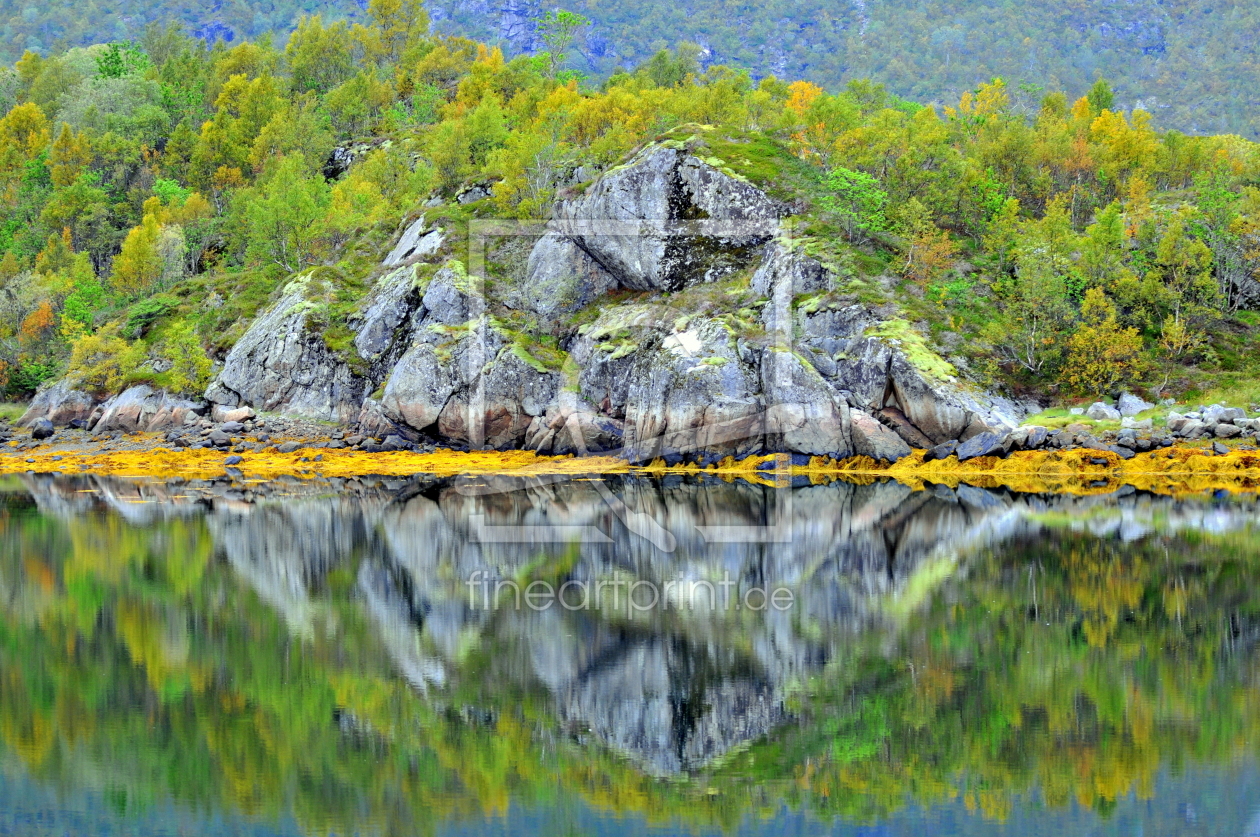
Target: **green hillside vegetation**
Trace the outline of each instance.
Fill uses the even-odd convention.
[[[212,47],[173,28],[149,30],[140,40],[22,56],[0,84],[6,113],[0,120],[0,359],[5,398],[21,398],[68,368],[100,391],[142,381],[193,394],[250,319],[293,274],[319,267],[318,300],[332,344],[348,346],[343,325],[401,224],[423,211],[455,231],[472,217],[546,218],[561,199],[647,142],[671,138],[791,204],[802,246],[832,266],[842,281],[818,306],[851,299],[889,307],[904,343],[933,346],[964,377],[1052,396],[1098,396],[1121,386],[1144,385],[1157,394],[1237,387],[1255,376],[1260,254],[1260,161],[1256,145],[1235,135],[1203,137],[1155,130],[1148,112],[1121,110],[1104,80],[1076,101],[1052,91],[1035,100],[1000,79],[985,83],[944,107],[918,105],[858,78],[830,91],[808,82],[753,77],[740,67],[699,67],[690,48],[662,53],[595,86],[571,70],[580,19],[552,16],[551,53],[507,59],[498,48],[431,32],[420,0],[372,0],[360,25],[303,17],[282,48],[268,39]],[[355,160],[345,171],[326,165],[337,147]],[[470,184],[484,186],[490,197],[460,202]]]
[[[578,0],[569,7],[591,19],[568,65],[595,78],[605,78],[619,67],[635,67],[682,40],[702,44],[706,63],[746,66],[756,77],[804,78],[834,90],[853,78],[873,78],[909,100],[945,103],[995,76],[1008,79],[1021,107],[1034,112],[1043,88],[1081,94],[1101,75],[1111,80],[1124,107],[1146,107],[1161,126],[1196,133],[1237,133],[1254,139],[1260,131],[1258,69],[1252,57],[1260,9],[1242,0],[1138,0],[1124,4],[1089,2],[1054,3],[936,0],[914,4],[889,0],[811,0],[754,4],[699,0],[683,4],[656,0]],[[209,40],[223,38],[232,43],[273,34],[281,43],[304,13],[356,22],[367,20],[364,4],[350,0],[201,3],[167,0],[139,5],[107,0],[73,4],[39,4],[0,0],[0,61],[14,61],[29,49],[43,54],[104,41],[139,39],[146,24],[175,22]],[[547,47],[528,18],[542,13],[540,0],[493,4],[480,0],[436,0],[431,6],[435,23],[442,31],[502,46],[508,55]]]

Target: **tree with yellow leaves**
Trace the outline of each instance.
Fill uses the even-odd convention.
[[[1122,382],[1129,383],[1139,378],[1143,370],[1142,354],[1143,344],[1137,329],[1120,327],[1115,306],[1100,287],[1087,290],[1081,306],[1082,323],[1069,340],[1069,357],[1065,372],[1066,382],[1074,389],[1100,398]]]
[[[140,225],[131,229],[124,240],[119,254],[114,261],[112,282],[115,289],[122,294],[137,296],[151,289],[163,275],[163,261],[159,246],[161,228],[155,212],[146,212]]]
[[[394,65],[407,58],[417,59],[429,27],[429,19],[422,0],[370,0],[367,10],[372,26],[355,25],[352,32],[369,60],[380,65]]]

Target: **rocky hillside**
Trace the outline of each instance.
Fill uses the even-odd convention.
[[[135,387],[102,403],[66,381],[37,398],[25,420],[80,421],[100,430],[158,430],[193,423],[210,408],[218,419],[245,419],[258,412],[343,425],[368,438],[558,453],[618,452],[631,460],[699,461],[769,452],[894,460],[916,448],[1012,429],[1023,415],[1019,407],[965,383],[884,305],[807,253],[805,242],[792,239],[791,208],[706,154],[700,136],[653,143],[563,201],[546,229],[526,225],[465,242],[423,212],[407,225],[346,316],[346,339],[331,340],[325,312],[336,284],[318,267],[289,281],[230,350],[201,403],[176,399],[147,387]],[[485,268],[470,270],[469,259],[483,249]]]

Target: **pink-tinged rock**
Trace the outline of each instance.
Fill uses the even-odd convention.
[[[152,432],[183,426],[190,414],[199,414],[205,410],[204,405],[145,385],[139,385],[111,398],[101,405],[101,415],[92,427],[94,431]]]
[[[26,411],[18,422],[18,426],[31,427],[38,419],[46,419],[56,426],[66,426],[77,420],[82,422],[86,425],[95,409],[101,402],[103,398],[90,392],[74,388],[77,382],[67,379],[63,379],[37,393]]]
[[[212,419],[219,423],[231,421],[243,422],[250,419],[254,418],[256,414],[252,408],[246,407],[231,408],[220,405],[216,405],[212,411]]]

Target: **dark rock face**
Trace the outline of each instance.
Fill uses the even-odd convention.
[[[31,423],[31,435],[33,439],[42,440],[52,437],[55,433],[55,429],[51,421],[46,418],[38,418]]]
[[[960,462],[984,456],[1000,456],[1006,453],[1005,441],[1003,437],[995,433],[989,432],[983,432],[957,446],[956,454]]]
[[[547,230],[517,262],[519,273],[493,283],[493,299],[457,260],[422,270],[416,265],[439,249],[441,231],[429,229],[422,217],[406,228],[362,302],[348,317],[353,349],[330,350],[318,314],[330,294],[315,270],[289,284],[231,351],[206,396],[218,412],[245,407],[355,426],[360,434],[379,441],[393,434],[414,443],[426,436],[449,444],[566,453],[616,452],[632,460],[701,461],[766,452],[842,458],[860,453],[891,462],[912,450],[1014,429],[1022,410],[1008,402],[972,391],[951,376],[948,364],[894,337],[874,309],[832,292],[837,282],[826,267],[775,234],[784,208],[756,188],[675,141],[650,146],[561,206]],[[764,296],[757,328],[735,327],[727,316],[709,310],[682,318],[659,297],[729,276],[748,269],[751,292]],[[795,302],[804,294],[825,294],[826,304],[803,309]],[[640,291],[640,297],[602,303],[612,291]],[[568,318],[581,309],[580,328]]]

